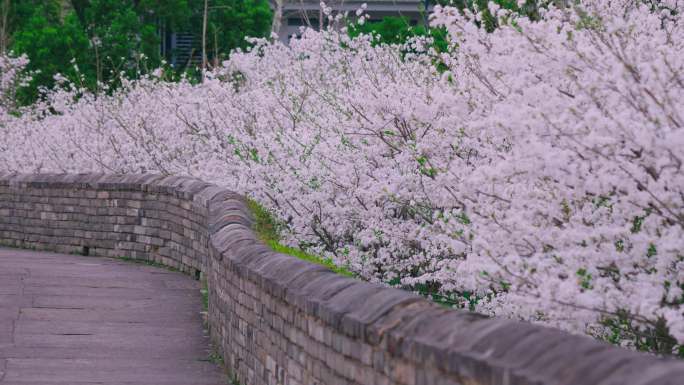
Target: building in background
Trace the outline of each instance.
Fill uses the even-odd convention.
[[[403,16],[413,25],[423,24],[425,20],[425,14],[422,10],[427,6],[429,12],[432,8],[431,1],[424,0],[330,0],[324,3],[335,12],[349,12],[350,17],[354,17],[357,9],[361,8],[362,4],[367,4],[366,13],[370,18],[368,22],[378,21],[387,16]],[[282,7],[282,14],[279,20],[274,20],[274,31],[282,42],[287,43],[291,37],[300,35],[300,26],[309,26],[317,30],[325,26],[325,17],[321,14],[320,0],[271,0],[272,5],[276,19],[278,14],[278,6]]]
[[[406,18],[410,25],[419,25],[424,23],[426,13],[423,11],[427,5],[428,12],[432,10],[432,0],[330,0],[325,2],[327,6],[331,8],[334,14],[348,12],[350,18],[356,18],[355,12],[365,3],[367,7],[365,12],[369,17],[368,23],[379,21],[388,16]],[[287,44],[293,36],[300,36],[300,27],[309,27],[318,30],[326,26],[326,18],[322,14],[319,0],[270,0],[271,6],[274,11],[274,18],[278,17],[278,7],[281,6],[281,17],[273,23],[274,31],[278,36],[279,40]],[[161,25],[160,29],[161,43],[160,50],[163,57],[175,68],[186,68],[201,65],[201,42],[199,37],[189,32],[169,31]]]
[[[202,60],[201,51],[201,40],[191,32],[177,32],[171,31],[161,28],[160,33],[161,38],[160,53],[171,66],[175,68],[187,68],[201,65]]]

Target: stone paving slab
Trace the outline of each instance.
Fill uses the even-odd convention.
[[[72,296],[76,295],[83,298],[90,297],[108,297],[124,299],[143,299],[152,298],[150,292],[132,288],[116,288],[73,286],[24,286],[24,294],[58,296]],[[168,296],[175,297],[177,294],[171,290],[166,290],[161,294],[161,298]]]
[[[150,358],[159,359],[172,359],[193,360],[199,357],[207,357],[205,349],[188,348],[176,345],[170,348],[153,346],[142,346],[138,345],[127,347],[118,346],[114,349],[110,348],[106,349],[97,348],[89,350],[88,357],[93,358],[121,359],[125,358],[134,359],[146,359]],[[0,356],[4,356],[13,358],[32,359],[51,359],[62,358],[77,359],[83,357],[83,347],[25,347],[9,346],[6,344],[0,344]],[[5,385],[1,381],[0,384]]]
[[[23,321],[28,320],[39,320],[99,322],[113,322],[138,324],[143,323],[156,324],[163,327],[173,326],[179,323],[189,324],[198,319],[199,310],[185,310],[176,312],[160,308],[152,309],[148,309],[144,312],[137,311],[137,309],[117,310],[90,309],[71,307],[65,307],[63,308],[24,308],[20,309],[19,320]]]
[[[155,267],[130,263],[119,260],[0,248],[0,385],[211,385],[226,384],[226,376],[221,368],[208,361],[210,353],[209,340],[201,319],[201,299],[198,282],[182,274]]]
[[[20,277],[8,276],[4,276],[0,278],[0,295],[12,295],[21,294],[22,290],[22,280]]]
[[[15,321],[6,319],[7,320],[0,320],[0,344],[11,343],[13,339],[14,325]],[[3,307],[0,303],[0,309]]]
[[[57,378],[63,382],[73,382],[78,381],[89,382],[120,381],[125,382],[142,381],[155,382],[161,384],[171,381],[195,382],[205,384],[217,384],[217,378],[213,375],[217,371],[213,363],[194,360],[149,359],[143,360],[99,358],[77,359],[7,359],[6,372],[3,381],[53,381]]]
[[[160,327],[156,325],[129,323],[124,324],[111,322],[95,323],[76,321],[24,321],[17,326],[16,331],[17,334],[30,334],[34,335],[51,334],[66,334],[73,333],[77,331],[86,334],[107,334],[124,332],[128,335],[135,336],[161,336],[165,337],[184,336],[205,336],[204,331],[187,324],[184,328],[182,323],[165,327]]]
[[[20,312],[20,308],[15,306],[0,306],[1,311],[0,312],[0,321],[12,321],[16,320],[19,316]]]
[[[22,283],[27,287],[34,286],[56,286],[102,288],[121,288],[144,289],[161,289],[165,288],[163,282],[157,281],[145,282],[137,279],[115,278],[112,279],[104,277],[96,278],[85,275],[80,277],[28,277],[24,279]],[[9,288],[15,288],[14,285]]]
[[[101,382],[94,382],[72,381],[65,382],[41,381],[33,381],[23,382],[12,381],[8,382],[3,382],[2,385],[160,385],[160,382],[139,381],[125,382],[111,382],[107,381]],[[162,384],[165,385],[208,385],[204,382],[186,381],[169,381]]]
[[[77,334],[83,332],[77,332],[65,334],[42,334],[36,335],[18,334],[14,333],[14,343],[19,346],[28,347],[49,348],[55,346],[69,348],[89,350],[128,349],[132,350],[136,348],[144,349],[147,346],[154,346],[158,349],[165,351],[176,348],[179,352],[183,352],[187,351],[195,353],[201,353],[205,351],[203,344],[194,344],[198,340],[198,336],[178,336],[174,337],[160,336],[139,336],[135,338],[122,339],[120,335],[125,334],[125,331],[111,333],[91,334]],[[201,342],[206,342],[199,337]]]
[[[19,308],[26,307],[30,307],[32,303],[32,298],[19,294],[5,294],[0,296],[0,308],[19,307]]]
[[[38,308],[74,308],[96,310],[130,310],[134,309],[142,312],[160,307],[167,310],[172,311],[178,310],[182,311],[188,306],[194,307],[196,300],[194,293],[186,293],[171,297],[160,296],[159,298],[125,299],[110,297],[91,297],[55,296],[33,295],[33,307]]]

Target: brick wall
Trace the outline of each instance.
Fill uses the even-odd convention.
[[[0,245],[115,257],[122,256],[159,262],[197,276],[205,273],[209,287],[209,321],[212,338],[224,355],[228,369],[245,385],[279,384],[326,385],[349,384],[454,385],[517,384],[580,385],[684,385],[684,362],[664,359],[615,348],[584,337],[538,326],[443,308],[410,293],[340,276],[320,266],[274,252],[257,240],[251,230],[252,218],[241,195],[192,178],[151,175],[94,175],[0,174]]]

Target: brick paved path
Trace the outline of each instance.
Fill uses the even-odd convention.
[[[176,385],[225,384],[226,377],[218,367],[208,360],[210,355],[208,338],[202,326],[200,312],[202,308],[198,282],[185,275],[159,268],[111,259],[66,255],[0,248],[0,385]]]

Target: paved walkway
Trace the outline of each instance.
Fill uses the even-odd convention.
[[[201,299],[198,282],[185,275],[159,268],[112,259],[66,255],[0,248],[0,385],[173,385],[226,384],[226,377],[218,367],[208,360],[210,356],[209,343],[201,322]]]

